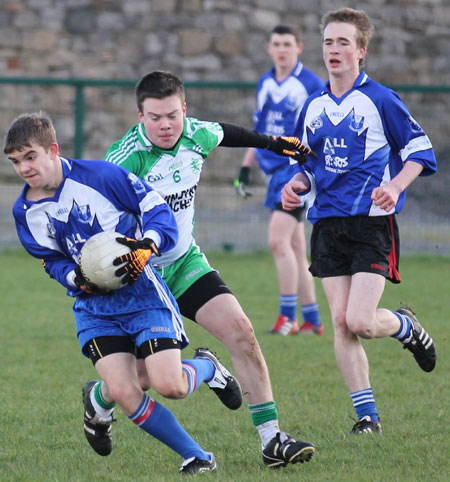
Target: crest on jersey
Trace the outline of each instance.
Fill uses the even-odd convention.
[[[409,116],[408,119],[409,124],[410,124],[412,129],[415,131],[421,132],[422,130],[421,126],[417,123],[417,121],[411,116]]]
[[[145,192],[145,188],[140,178],[135,175],[135,174],[130,172],[128,175],[128,179],[130,182],[134,190],[137,194]]]
[[[74,204],[73,208],[77,219],[82,223],[90,223],[92,219],[92,215],[91,213],[90,206],[88,205],[78,205]]]
[[[200,173],[201,171],[201,162],[197,157],[196,159],[195,157],[191,159],[191,166],[192,172],[196,173]]]
[[[353,131],[357,132],[361,130],[363,128],[364,124],[365,117],[360,115],[357,115],[353,113],[350,122],[349,128]]]
[[[323,121],[321,117],[319,116],[317,116],[311,121],[310,126],[311,129],[318,129],[322,127],[323,127]]]

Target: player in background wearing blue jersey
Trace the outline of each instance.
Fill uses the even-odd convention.
[[[118,166],[100,161],[82,161],[61,158],[53,125],[47,114],[22,114],[11,125],[5,136],[4,151],[12,162],[17,173],[25,182],[21,195],[14,205],[13,212],[20,241],[31,255],[43,260],[46,272],[65,287],[68,295],[75,298],[73,309],[78,337],[83,354],[90,358],[103,381],[84,394],[86,406],[98,417],[96,421],[109,420],[116,401],[131,421],[182,456],[184,461],[179,471],[186,474],[216,470],[215,455],[204,450],[184,429],[169,410],[142,391],[137,377],[135,347],[140,351],[155,390],[165,398],[184,398],[197,389],[202,382],[218,381],[222,386],[216,390],[241,392],[238,383],[206,349],[198,349],[193,360],[181,360],[181,350],[188,342],[176,302],[166,285],[148,261],[151,255],[170,250],[178,241],[178,229],[172,211],[159,194],[135,175]],[[119,277],[124,274],[129,283],[119,290],[107,293],[83,278],[78,264],[81,250],[87,239],[102,231],[115,231],[124,234],[117,240],[133,249],[130,253],[119,258]]]
[[[250,168],[257,163],[267,179],[267,193],[264,205],[272,211],[268,232],[268,243],[274,259],[277,273],[280,305],[278,318],[269,333],[288,335],[313,333],[322,336],[324,327],[321,320],[315,292],[314,280],[308,269],[307,246],[303,219],[305,206],[301,206],[293,210],[284,210],[281,204],[281,189],[294,173],[293,166],[286,162],[286,158],[262,149],[247,149],[238,178],[234,181],[237,193],[245,198],[250,194],[247,188],[250,178]],[[308,96],[324,86],[323,80],[302,65],[299,59],[303,46],[298,29],[289,25],[277,25],[271,32],[267,50],[273,62],[273,67],[260,78],[257,87],[257,108],[254,114],[254,126],[257,131],[268,135],[285,136],[293,135],[301,109]],[[297,306],[299,300],[303,322],[299,328],[297,318]]]
[[[401,281],[398,270],[399,242],[396,214],[403,208],[406,187],[416,178],[433,174],[438,168],[430,140],[420,126],[412,117],[396,93],[370,79],[362,69],[373,27],[365,11],[344,8],[324,15],[322,22],[323,58],[330,77],[326,88],[307,99],[299,120],[299,136],[319,157],[303,164],[293,178],[282,190],[282,202],[285,209],[295,209],[300,205],[299,194],[311,196],[307,217],[314,224],[311,239],[311,273],[320,278],[329,303],[334,329],[334,345],[336,359],[351,396],[358,420],[352,429],[353,433],[381,433],[381,424],[369,378],[368,360],[360,339],[391,337],[398,339],[412,354],[422,370],[430,373],[436,365],[436,351],[433,341],[410,308],[402,307],[394,311],[378,307],[387,279],[395,284]]]

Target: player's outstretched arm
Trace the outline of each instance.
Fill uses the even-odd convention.
[[[317,154],[307,147],[303,145],[297,137],[281,137],[271,136],[270,138],[269,145],[265,148],[276,153],[280,155],[287,156],[296,160],[300,166],[307,161],[307,155],[317,159]]]
[[[306,146],[302,145],[300,141],[297,137],[282,137],[270,136],[258,133],[257,131],[248,129],[244,127],[225,123],[219,123],[223,130],[224,136],[219,146],[228,147],[251,147],[267,149],[280,155],[290,157],[294,159],[300,164],[306,162],[308,156],[315,158],[318,156]]]

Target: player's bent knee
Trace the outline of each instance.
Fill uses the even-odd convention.
[[[371,339],[374,338],[374,331],[371,327],[367,327],[361,326],[362,327],[358,327],[352,332],[356,335],[361,338],[367,339]]]
[[[235,330],[232,335],[227,338],[224,342],[230,352],[230,353],[234,361],[237,357],[242,360],[247,360],[248,363],[254,363],[255,360],[259,360],[260,364],[263,356],[252,325],[250,321],[245,316],[245,320],[243,320],[239,330]]]
[[[108,386],[108,390],[112,398],[127,412],[133,411],[135,409],[135,405],[140,403],[143,393],[139,386],[133,383],[126,384],[122,383],[113,384],[109,383]]]
[[[229,324],[229,329],[226,334],[223,341],[228,346],[232,344],[234,345],[239,344],[239,345],[246,344],[252,344],[256,341],[255,334],[253,327],[250,321],[246,315],[242,313],[242,316],[237,316],[232,319]]]
[[[373,325],[365,320],[347,320],[347,325],[350,331],[355,335],[362,338],[366,339],[370,339],[374,337],[374,329]]]
[[[187,383],[177,383],[172,380],[161,380],[163,381],[154,382],[152,386],[158,393],[165,398],[172,399],[182,399],[186,397],[188,390]]]
[[[342,314],[336,315],[333,316],[333,324],[334,330],[336,334],[344,333],[349,331],[349,329],[345,315],[344,311]]]

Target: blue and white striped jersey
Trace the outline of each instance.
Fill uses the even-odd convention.
[[[324,88],[324,82],[315,74],[303,66],[299,61],[289,76],[281,82],[276,81],[274,68],[265,73],[259,80],[257,87],[257,108],[254,113],[254,126],[256,131],[264,134],[276,136],[289,136],[293,135],[301,110],[307,98],[316,91]],[[279,167],[286,165],[287,158],[264,149],[255,149],[258,162],[261,168],[266,174],[270,174]]]
[[[18,236],[25,249],[33,256],[44,260],[47,273],[66,287],[70,296],[77,296],[82,292],[71,283],[68,277],[79,261],[80,251],[87,239],[100,231],[116,231],[130,238],[141,239],[145,237],[152,238],[163,252],[173,248],[178,238],[178,230],[172,211],[159,194],[147,183],[121,167],[102,161],[86,161],[61,158],[63,170],[63,181],[54,196],[34,202],[26,199],[27,184],[14,205],[13,210]]]
[[[431,142],[421,127],[412,117],[398,95],[393,91],[370,79],[365,73],[361,72],[354,84],[353,88],[340,98],[336,98],[327,88],[314,94],[307,100],[300,116],[295,134],[318,155],[318,159],[308,158],[308,162],[298,169],[309,177],[312,182],[312,190],[309,201],[308,218],[313,224],[322,218],[333,217],[344,217],[360,215],[376,216],[391,214],[374,205],[371,199],[372,190],[387,183],[399,173],[406,161],[414,161],[424,166],[421,176],[433,174],[438,167]],[[405,191],[400,196],[395,209],[396,213],[400,212],[404,204]]]

